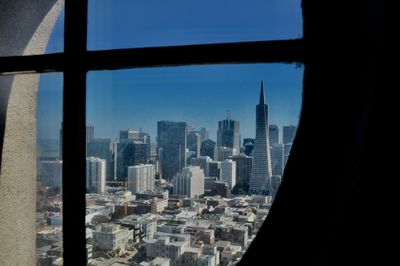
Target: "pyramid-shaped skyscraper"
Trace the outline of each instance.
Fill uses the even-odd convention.
[[[268,107],[265,103],[263,82],[262,80],[260,94],[259,103],[256,107],[256,134],[254,146],[253,157],[252,169],[250,181],[249,194],[255,194],[272,195],[271,178],[272,172],[269,140],[269,136]]]

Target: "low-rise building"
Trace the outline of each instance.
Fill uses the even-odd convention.
[[[100,224],[93,233],[93,238],[96,243],[97,248],[103,250],[107,250],[124,249],[126,244],[127,244],[129,239],[132,239],[132,234],[133,232],[126,228],[122,228],[118,225],[114,224]]]
[[[190,245],[190,235],[166,234],[161,234],[157,233],[154,238],[145,241],[146,243],[146,256],[149,258],[161,257],[165,257],[170,259],[170,265],[175,266],[179,265],[183,254],[189,249]]]

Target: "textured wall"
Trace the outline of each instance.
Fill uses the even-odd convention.
[[[0,76],[0,117],[0,129],[4,135],[1,163],[0,186],[0,244],[0,265],[36,265],[36,221],[35,217],[36,201],[36,102],[39,74],[23,74],[12,77],[8,76]],[[63,0],[42,0],[38,1],[18,0],[11,1],[5,0],[0,0],[0,56],[11,55],[24,55],[44,53],[50,35],[57,18],[63,6]]]

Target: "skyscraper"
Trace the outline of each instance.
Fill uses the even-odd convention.
[[[259,103],[256,107],[256,135],[253,154],[253,160],[251,176],[250,181],[250,187],[249,192],[252,194],[260,194],[271,195],[271,177],[272,173],[268,128],[268,106],[265,104],[263,82],[261,82],[261,89]]]
[[[221,163],[221,181],[223,181],[227,182],[230,186],[232,189],[236,184],[236,162],[231,160],[232,159],[228,159],[222,162]]]
[[[240,125],[239,121],[234,120],[233,121],[229,115],[228,115],[227,119],[218,122],[217,139],[217,147],[222,147],[233,148],[237,150],[235,151],[240,151]]]
[[[208,175],[212,177],[216,177],[219,180],[221,176],[221,162],[219,161],[210,161],[212,162],[208,162],[208,171],[209,171]]]
[[[212,160],[209,156],[201,156],[198,158],[192,158],[190,164],[193,166],[199,166],[203,171],[205,176],[209,176],[209,163],[213,161]]]
[[[201,128],[199,131],[200,136],[201,138],[201,142],[202,142],[208,139],[209,137],[209,132],[207,128]]]
[[[288,126],[283,126],[283,136],[282,134],[283,140],[283,144],[293,143],[297,129],[297,127],[292,125]]]
[[[149,161],[149,148],[150,146],[146,143],[141,142],[143,141],[137,141],[126,139],[122,140],[118,143],[117,168],[117,179],[120,180],[125,181],[127,177],[128,171],[128,167],[137,165],[142,164],[147,164]]]
[[[115,140],[107,138],[95,138],[90,141],[87,145],[87,157],[97,157],[106,160],[106,170],[107,168],[106,176],[107,180],[111,181],[116,180],[117,153],[117,146],[118,142]]]
[[[186,122],[158,121],[157,126],[157,131],[158,135],[157,140],[157,145],[159,154],[161,177],[165,179],[170,180],[183,168],[186,166],[185,154],[187,134],[187,126]]]
[[[250,181],[252,165],[253,157],[248,156],[244,154],[240,154],[232,157],[232,160],[236,162],[236,183],[240,184],[241,185],[248,185]]]
[[[270,145],[272,146],[280,143],[279,138],[280,129],[278,125],[272,124],[273,125],[269,125],[269,135]]]
[[[217,156],[216,160],[221,161],[223,161],[232,157],[238,154],[238,152],[235,148],[219,147],[218,146],[217,152]]]
[[[195,152],[195,156],[197,159],[200,155],[201,138],[199,133],[197,133],[194,131],[190,132],[189,132],[187,136],[187,148],[191,151]]]
[[[175,195],[186,195],[187,197],[194,198],[203,194],[204,194],[204,173],[202,169],[198,166],[190,166],[182,169],[182,171],[176,174],[173,180],[173,190]]]
[[[94,139],[94,125],[86,125],[86,143],[88,143]]]
[[[150,164],[140,164],[142,165],[130,166],[128,168],[128,190],[132,192],[132,194],[140,193],[148,191],[152,191],[154,190],[155,182],[155,166]]]
[[[131,139],[135,140],[139,139],[139,131],[137,131],[130,129],[126,129],[128,130],[120,130],[119,135],[119,139],[122,140]]]
[[[86,161],[86,188],[92,192],[95,193],[100,194],[105,192],[106,174],[106,160],[94,157],[88,157]]]
[[[212,159],[215,160],[217,156],[216,153],[217,153],[216,148],[216,143],[210,139],[207,139],[201,143],[201,147],[200,152],[201,156],[208,156]]]
[[[283,176],[284,164],[284,145],[282,144],[275,144],[271,146],[271,158],[272,170],[272,174],[275,175]]]

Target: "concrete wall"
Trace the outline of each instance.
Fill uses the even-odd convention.
[[[0,265],[36,265],[36,221],[35,216],[36,204],[36,101],[39,77],[38,73],[12,76],[0,76],[0,142],[3,141],[2,149],[0,181],[0,240]],[[38,1],[18,0],[0,0],[0,56],[40,54],[44,53],[52,30],[58,16],[63,6],[63,0],[42,0]]]

